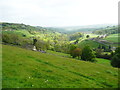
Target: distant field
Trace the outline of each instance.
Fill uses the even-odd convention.
[[[102,61],[98,63],[94,63],[77,60],[70,58],[62,57],[60,56],[43,53],[32,51],[16,47],[11,46],[3,45],[3,58],[2,62],[3,76],[3,80],[2,84],[3,88],[117,88],[118,86],[118,69],[111,66],[107,65],[108,61],[104,62],[107,64],[103,64],[103,59],[100,60]]]
[[[92,41],[92,40],[85,40],[80,42],[80,43],[78,43],[78,45],[80,48],[83,48],[84,46],[89,45],[91,48],[97,48],[99,45],[103,45],[104,47],[105,45],[99,43],[95,41]],[[106,47],[107,47],[107,46]]]
[[[120,37],[120,34],[112,34],[108,36],[103,40],[106,40],[112,42],[116,42],[114,43],[118,42],[118,37]]]
[[[96,58],[97,62],[95,63],[99,63],[99,64],[111,66],[110,61],[110,60],[100,58]]]
[[[92,34],[86,34],[85,33],[85,37],[86,39],[86,35],[87,35],[91,36],[88,38],[93,38],[98,36],[100,35],[94,34],[90,33]]]
[[[99,58],[96,58],[97,62],[95,62],[99,64],[111,66],[110,61],[111,60]],[[58,52],[47,50],[47,53],[51,53],[50,54],[59,56],[73,58],[69,55],[71,54],[67,54],[59,52]],[[108,52],[107,53],[108,55]],[[76,59],[77,59],[77,58],[76,57]]]

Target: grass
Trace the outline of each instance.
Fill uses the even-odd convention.
[[[89,33],[91,34],[85,34],[85,39],[87,35],[91,36],[88,38],[94,38],[100,35]]]
[[[104,65],[111,66],[110,61],[110,60],[100,58],[96,58],[97,62],[96,63]]]
[[[108,36],[103,40],[105,40],[116,43],[118,42],[118,38],[120,35],[120,34],[112,34]]]
[[[87,62],[59,56],[50,54],[37,52],[24,49],[16,47],[11,46],[3,45],[3,49],[2,47],[3,53],[3,59],[2,63],[3,73],[3,78],[2,87],[5,88],[117,88],[118,86],[118,69],[116,68],[114,68],[108,65],[104,65],[95,63]]]
[[[89,40],[85,40],[81,41],[79,44],[78,42],[78,47],[82,48],[86,45],[88,45],[92,48],[96,48],[100,45],[105,46],[105,45],[102,44],[95,41]],[[106,46],[106,47],[107,47],[108,46]]]
[[[70,54],[66,54],[61,52],[57,52],[49,50],[47,50],[47,53],[54,55],[65,57],[71,57]]]

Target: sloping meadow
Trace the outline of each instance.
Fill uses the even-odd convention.
[[[118,69],[111,66],[94,63],[77,60],[70,58],[63,57],[49,54],[50,53],[42,53],[28,50],[16,47],[5,45],[4,44],[2,49],[3,51],[2,63],[3,75],[2,73],[3,80],[2,85],[3,83],[3,88],[117,88],[118,86]]]

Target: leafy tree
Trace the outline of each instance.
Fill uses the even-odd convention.
[[[91,36],[87,35],[86,38],[89,38]]]
[[[98,49],[101,49],[102,48],[100,44],[98,47]]]
[[[77,45],[71,44],[70,47],[70,52],[74,50],[76,47],[77,49]]]
[[[33,41],[33,45],[35,45],[37,41],[38,40],[34,38]]]
[[[71,55],[73,58],[78,57],[78,60],[80,58],[82,51],[80,48],[75,48],[71,53]]]
[[[115,53],[116,54],[120,54],[120,46],[116,48]]]
[[[117,47],[111,61],[111,65],[114,67],[116,67],[120,68],[120,47]]]
[[[76,44],[79,42],[79,39],[78,39],[73,43]]]
[[[71,34],[69,37],[70,40],[75,40],[81,38],[79,37],[83,37],[82,33],[78,32],[78,33]]]
[[[111,48],[110,44],[108,48],[111,49]]]
[[[95,50],[96,54],[95,52],[96,57],[98,57],[99,58],[103,52],[103,49],[97,49]]]
[[[78,47],[74,44],[71,44],[70,47],[70,55],[73,56],[74,59],[74,52],[73,51]]]
[[[120,68],[120,54],[116,54],[112,57],[111,64],[113,67],[116,67]]]
[[[85,61],[89,61],[94,62],[95,60],[95,55],[93,51],[89,46],[85,46],[82,51],[81,59]]]
[[[49,47],[48,43],[42,40],[38,40],[35,44],[35,45],[38,51],[39,50],[45,50],[49,48]]]

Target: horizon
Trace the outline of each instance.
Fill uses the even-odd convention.
[[[102,1],[90,0],[92,1],[87,0],[83,1],[79,0],[43,0],[38,0],[34,1],[30,0],[23,1],[25,0],[7,0],[7,3],[6,0],[1,0],[0,7],[0,11],[3,13],[0,16],[2,22],[19,23],[23,23],[27,25],[35,26],[50,27],[57,27],[82,26],[107,24],[117,24],[118,22],[118,1],[120,0],[100,0]],[[102,8],[101,6],[102,4]]]

